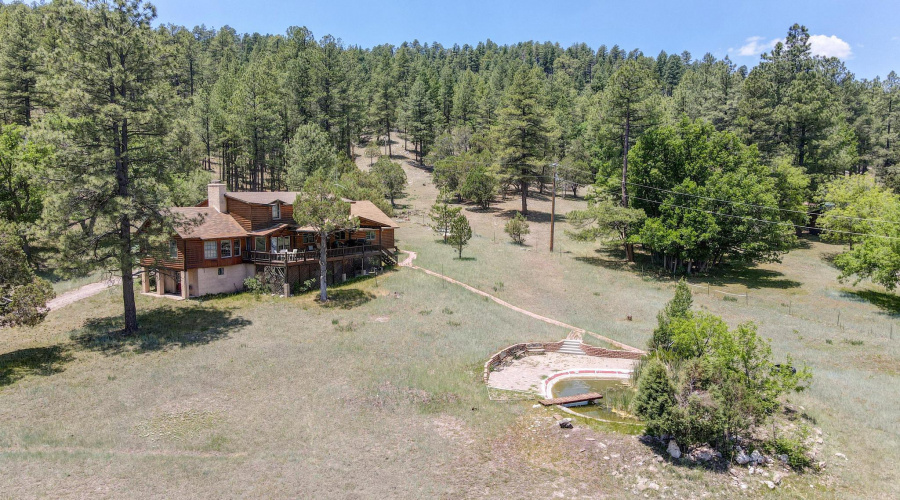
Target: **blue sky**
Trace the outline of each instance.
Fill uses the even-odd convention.
[[[862,78],[882,77],[892,70],[900,71],[900,0],[816,1],[799,0],[759,1],[698,0],[662,1],[630,0],[558,1],[480,1],[462,0],[438,2],[393,1],[233,0],[150,0],[158,7],[158,22],[193,26],[199,24],[217,28],[228,24],[240,32],[281,34],[291,25],[308,27],[317,38],[330,33],[348,43],[368,47],[383,43],[399,44],[404,41],[439,42],[445,45],[475,43],[489,38],[500,44],[531,40],[559,42],[563,47],[579,41],[593,46],[618,44],[627,51],[639,47],[645,54],[655,56],[660,50],[677,53],[687,49],[697,58],[709,51],[718,57],[730,56],[737,64],[756,65],[759,56],[796,21],[807,26],[814,37],[814,51],[843,58],[849,69]]]

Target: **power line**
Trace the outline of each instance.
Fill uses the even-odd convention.
[[[790,226],[795,228],[811,230],[815,229],[828,232],[861,236],[876,237],[896,240],[900,240],[900,238],[891,236],[875,234],[835,230],[798,225],[788,222],[774,221],[730,214],[726,214],[722,213],[698,208],[682,206],[660,201],[647,199],[634,196],[630,196],[631,198],[661,205],[665,204],[668,206],[707,213],[710,214],[739,219],[752,221],[784,226]]]
[[[808,215],[815,215],[813,214],[824,215],[814,212],[808,212],[761,205],[730,200],[727,200],[680,192],[631,182],[625,182],[631,185],[678,195],[704,199],[714,201],[765,209]],[[845,216],[832,214],[830,217],[854,220],[895,224],[900,224],[897,222],[878,219],[873,219],[858,217]]]

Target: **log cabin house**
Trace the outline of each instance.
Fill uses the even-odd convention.
[[[142,291],[151,294],[151,272],[155,269],[157,295],[174,295],[185,299],[204,295],[241,291],[246,278],[254,276],[261,277],[274,293],[288,293],[294,285],[312,280],[317,284],[319,276],[319,236],[310,228],[298,226],[293,218],[293,206],[297,192],[227,192],[225,184],[215,181],[208,185],[208,198],[194,207],[175,207],[172,212],[200,222],[176,231],[169,242],[168,255],[160,259],[147,258],[143,260]],[[359,220],[359,228],[334,234],[327,240],[328,284],[334,284],[388,264],[397,264],[394,230],[398,227],[391,218],[369,201],[351,201],[351,215]]]

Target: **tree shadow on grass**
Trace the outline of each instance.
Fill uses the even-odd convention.
[[[750,289],[782,289],[797,288],[803,284],[794,280],[783,278],[784,274],[777,271],[755,267],[751,265],[726,265],[712,273],[703,281],[708,281],[711,285],[716,286],[730,285],[735,284],[742,285]]]
[[[140,329],[136,334],[126,335],[122,334],[123,320],[120,316],[92,319],[86,321],[83,327],[69,334],[73,341],[81,347],[111,355],[128,351],[139,352],[159,351],[175,347],[186,347],[192,345],[200,345],[228,337],[231,332],[250,325],[250,321],[234,315],[232,310],[201,306],[193,307],[177,307],[164,306],[139,313],[138,322]]]
[[[358,307],[367,303],[374,299],[375,295],[370,292],[354,288],[346,289],[331,290],[328,294],[329,300],[322,305],[323,308],[348,310]]]
[[[894,315],[900,315],[900,296],[891,293],[881,292],[873,290],[843,290],[842,295],[852,299],[864,301],[872,304],[889,314]]]
[[[73,356],[64,346],[56,346],[22,349],[8,353],[0,354],[0,387],[13,384],[20,379],[30,375],[47,376],[62,372],[64,364],[72,360]]]
[[[750,289],[781,289],[796,288],[802,286],[800,282],[785,278],[783,273],[768,269],[763,269],[753,265],[731,264],[724,264],[711,272],[687,276],[682,270],[675,274],[675,279],[686,278],[715,286],[742,285]],[[673,277],[671,271],[667,272],[658,264],[654,264],[648,254],[641,252],[636,252],[634,264],[627,262],[621,245],[608,248],[602,248],[595,250],[596,256],[581,256],[574,258],[578,261],[616,271],[624,270],[645,276],[651,276],[664,279]]]
[[[527,222],[538,223],[550,223],[551,214],[548,212],[538,211],[530,209],[526,218]],[[498,213],[498,217],[510,219],[514,217],[521,210],[509,209],[510,210],[505,210]],[[566,221],[565,214],[557,213],[554,218],[556,223],[562,223]]]

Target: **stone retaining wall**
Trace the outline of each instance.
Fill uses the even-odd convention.
[[[591,346],[586,344],[582,344],[581,349],[586,355],[598,357],[620,358],[625,359],[634,359],[636,360],[642,358],[645,354],[639,352],[620,350],[612,350],[600,347]]]

